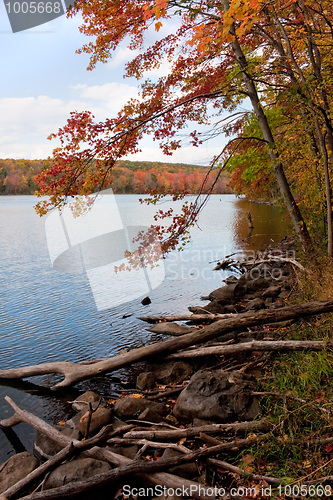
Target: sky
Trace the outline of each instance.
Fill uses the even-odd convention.
[[[0,0],[0,43],[2,47],[0,89],[0,158],[44,159],[51,155],[53,148],[57,145],[55,140],[50,141],[46,138],[64,125],[71,111],[90,110],[99,121],[116,115],[120,107],[128,99],[137,95],[139,83],[134,79],[123,79],[124,63],[134,55],[123,45],[114,53],[114,57],[105,64],[99,63],[93,71],[87,71],[89,60],[88,55],[74,52],[89,40],[79,32],[80,18],[67,19],[65,15],[34,28],[14,33],[11,28],[4,5],[4,0]],[[221,140],[209,142],[198,148],[187,146],[175,152],[172,157],[163,155],[155,142],[148,138],[142,141],[142,152],[126,158],[133,160],[160,161],[188,163],[207,165],[214,155],[221,151]],[[162,67],[149,76],[153,78],[160,76],[166,67]],[[162,34],[169,28],[165,26],[161,30]]]

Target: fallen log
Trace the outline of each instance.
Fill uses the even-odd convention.
[[[325,349],[333,349],[333,342],[319,341],[296,341],[292,340],[280,341],[253,341],[230,345],[210,346],[194,349],[190,349],[172,354],[166,357],[166,359],[183,359],[208,356],[213,355],[225,356],[237,353],[260,351],[269,352],[276,351],[294,351],[313,350],[317,351]]]
[[[146,439],[150,440],[157,439],[164,441],[165,440],[171,440],[200,435],[202,433],[223,434],[242,432],[267,432],[273,428],[272,424],[265,420],[255,421],[220,424],[209,424],[200,426],[181,429],[161,430],[133,430],[126,433],[122,436],[126,439]]]
[[[236,329],[239,330],[254,326],[283,321],[295,318],[325,313],[333,311],[333,300],[319,301],[285,307],[280,309],[266,309],[261,311],[238,314],[230,318],[220,320],[203,328],[181,336],[139,348],[87,365],[69,362],[53,362],[12,369],[0,370],[0,378],[4,379],[21,378],[52,373],[60,373],[64,374],[64,380],[57,384],[52,388],[57,389],[71,385],[83,380],[116,370],[132,363],[155,357],[165,356],[195,344],[206,342]]]
[[[194,323],[207,322],[213,322],[222,319],[226,319],[235,317],[235,314],[231,313],[225,314],[214,314],[208,312],[204,314],[184,314],[180,315],[160,316],[162,315],[154,316],[148,316],[140,317],[139,319],[145,322],[152,324],[157,324],[165,322],[186,321],[190,321]]]
[[[72,442],[74,446],[81,446],[82,442],[71,438],[60,432],[55,428],[38,417],[25,410],[18,407],[10,397],[6,396],[5,399],[12,407],[15,413],[9,418],[0,421],[0,427],[11,427],[20,423],[24,422],[41,432],[62,446],[65,447]],[[179,477],[175,475],[163,472],[156,472],[152,474],[143,473],[136,475],[140,480],[148,484],[155,485],[161,485],[167,488],[188,488],[192,493],[193,498],[200,500],[211,500],[211,497],[202,494],[199,483]],[[115,453],[107,449],[95,446],[86,450],[81,455],[106,461],[112,465],[118,467],[123,465],[132,464],[132,460],[124,456]]]

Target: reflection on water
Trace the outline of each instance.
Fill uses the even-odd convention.
[[[248,250],[263,250],[269,246],[281,240],[286,234],[290,233],[291,229],[285,215],[279,207],[273,205],[249,202],[245,200],[237,199],[234,204],[235,208],[234,229],[233,233],[235,245]],[[246,213],[250,213],[253,223],[253,230],[249,232],[249,225]]]
[[[29,196],[0,197],[0,336],[0,368],[7,368],[58,360],[77,361],[114,355],[120,348],[130,348],[162,340],[162,336],[148,334],[145,324],[138,319],[142,315],[186,313],[188,306],[200,304],[200,298],[219,286],[229,272],[212,272],[213,263],[236,251],[260,249],[280,240],[289,230],[288,225],[275,207],[238,200],[232,195],[213,195],[204,210],[197,226],[193,228],[191,242],[184,252],[170,254],[165,263],[165,278],[161,285],[149,294],[152,302],[147,306],[141,305],[141,297],[103,312],[97,310],[87,276],[83,274],[73,275],[56,272],[50,264],[44,227],[45,222],[34,213],[33,206],[35,199]],[[7,393],[22,407],[51,422],[59,421],[67,414],[69,406],[64,403],[73,399],[78,389],[97,388],[105,395],[111,395],[122,387],[120,381],[128,376],[128,370],[123,370],[118,373],[89,382],[79,384],[75,390],[60,394],[45,392],[37,394],[39,385],[53,385],[60,377],[52,375],[31,379],[29,384],[3,382],[0,386],[0,420],[12,414],[12,409],[2,400]],[[118,195],[117,200],[120,215],[124,225],[150,225],[156,207],[140,205],[137,195]],[[14,453],[13,446],[0,430],[0,463]],[[15,428],[22,443],[31,450],[33,436],[27,426],[21,425]],[[248,229],[247,212],[251,212],[254,225],[252,236],[247,238]]]

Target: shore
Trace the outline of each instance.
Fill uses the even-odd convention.
[[[0,467],[0,499],[21,498],[19,491],[26,493],[33,490],[38,482],[36,478],[22,490],[18,490],[18,481],[37,473],[41,463],[50,464],[49,473],[38,473],[39,482],[43,477],[41,493],[29,493],[29,498],[91,498],[92,491],[98,492],[99,498],[157,498],[161,500],[175,498],[271,498],[273,489],[285,484],[284,478],[271,475],[263,466],[256,471],[250,450],[257,446],[264,446],[271,435],[274,426],[265,407],[269,394],[260,392],[259,381],[265,374],[265,367],[274,351],[283,349],[276,343],[285,341],[283,333],[294,320],[259,322],[253,327],[242,326],[222,335],[217,335],[200,347],[196,345],[163,358],[147,361],[136,379],[136,388],[125,391],[117,398],[106,400],[94,391],[88,391],[81,395],[72,403],[73,417],[49,427],[32,414],[29,418],[13,405],[17,421],[27,421],[37,429],[34,456],[26,452],[16,454]],[[291,299],[295,285],[297,262],[291,258],[294,243],[289,239],[284,239],[279,246],[260,256],[260,262],[230,260],[216,264],[232,270],[222,286],[203,299],[210,301],[206,306],[190,306],[191,319],[181,323],[159,318],[144,318],[151,323],[156,323],[150,330],[178,338],[213,327],[217,319],[268,311],[275,311],[276,319]],[[13,421],[1,421],[2,426],[12,427]],[[296,349],[295,340],[293,346],[284,345],[284,349]],[[235,465],[238,457],[242,457],[239,465]],[[78,450],[83,452],[77,457]],[[74,455],[74,459],[65,461]]]

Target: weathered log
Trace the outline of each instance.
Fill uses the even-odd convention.
[[[48,424],[38,417],[18,407],[10,397],[6,396],[5,400],[11,405],[15,412],[12,417],[0,421],[0,427],[9,427],[24,422],[30,425],[47,436],[51,439],[64,447],[72,442],[74,446],[80,446],[81,441],[74,440],[59,431],[55,428]],[[142,481],[148,484],[165,486],[168,488],[187,488],[193,492],[192,497],[198,500],[207,500],[207,497],[201,493],[200,486],[197,482],[188,480],[169,473],[161,472],[156,472],[152,474],[138,474],[138,478]],[[94,458],[98,460],[104,460],[114,466],[120,466],[128,464],[132,464],[132,460],[102,447],[94,446],[83,452],[83,456]]]
[[[333,342],[319,341],[296,341],[292,340],[280,341],[254,341],[230,345],[210,346],[194,349],[190,349],[169,355],[166,359],[179,359],[201,357],[213,355],[225,356],[237,353],[260,351],[270,352],[275,351],[294,351],[313,350],[317,351],[325,349],[333,349]]]
[[[53,362],[14,369],[0,370],[0,378],[22,378],[49,373],[62,373],[65,377],[63,381],[55,385],[54,389],[68,386],[83,380],[116,370],[127,365],[153,357],[165,356],[195,344],[205,342],[234,330],[244,329],[253,326],[282,321],[300,317],[309,316],[333,311],[333,300],[319,301],[285,307],[280,309],[270,309],[236,315],[231,318],[220,320],[199,330],[174,338],[132,350],[101,361],[86,365],[68,362]]]
[[[158,315],[160,316],[148,316],[140,317],[139,319],[148,323],[153,324],[163,322],[186,321],[190,321],[194,323],[207,322],[213,322],[221,319],[225,319],[234,318],[235,314],[230,313],[226,314],[214,314],[208,312],[204,314],[187,314],[164,316]]]
[[[196,436],[202,433],[223,434],[227,434],[230,432],[238,433],[239,432],[267,432],[272,428],[272,424],[265,420],[255,421],[221,424],[207,424],[207,425],[175,430],[133,430],[126,433],[123,437],[126,439],[147,439],[151,440],[158,439],[163,441],[168,440],[180,439],[186,437]]]

